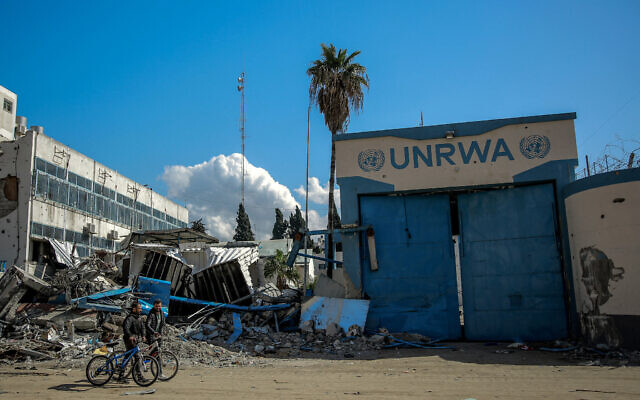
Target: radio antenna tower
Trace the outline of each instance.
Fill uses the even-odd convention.
[[[245,175],[245,112],[244,99],[245,77],[245,72],[243,71],[238,79],[238,84],[237,88],[241,95],[241,107],[240,128],[241,138],[242,160],[242,169],[241,198],[241,203],[244,207],[244,197],[245,191],[244,187]]]

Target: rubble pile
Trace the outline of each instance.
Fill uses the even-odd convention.
[[[315,329],[312,321],[306,321],[301,329],[293,328],[286,328],[290,331],[283,331],[266,322],[275,320],[269,316],[272,312],[260,314],[253,316],[247,312],[242,319],[242,332],[235,342],[229,343],[234,333],[233,319],[231,311],[220,314],[219,319],[211,318],[197,327],[188,327],[180,329],[180,335],[193,341],[201,341],[241,352],[246,352],[256,356],[273,355],[279,357],[296,357],[305,352],[327,354],[348,358],[356,356],[363,352],[382,349],[386,342],[385,336],[377,335],[366,337],[362,334],[362,329],[356,325],[349,328],[347,332],[335,323],[330,324],[326,329]]]
[[[563,358],[572,362],[587,366],[608,366],[621,367],[629,365],[640,365],[640,351],[635,351],[619,349],[612,349],[605,346],[588,347],[584,346],[577,346],[570,351],[566,352]]]
[[[114,280],[119,276],[119,270],[114,264],[107,263],[96,257],[92,256],[74,265],[62,269],[58,269],[50,281],[51,286],[57,291],[64,293],[71,298],[78,298],[119,287]]]
[[[201,365],[215,367],[246,366],[256,362],[245,352],[235,352],[216,345],[201,341],[189,340],[183,336],[184,330],[168,325],[166,334],[163,340],[163,348],[173,352],[179,355],[181,364],[186,365]]]
[[[208,255],[194,280],[194,268],[182,257],[169,257],[152,246],[136,248],[140,255],[130,267],[128,277],[121,276],[121,268],[96,256],[79,260],[72,246],[51,240],[55,256],[46,258],[35,270],[13,266],[0,278],[0,355],[4,363],[49,360],[61,366],[79,367],[97,352],[124,351],[121,326],[132,302],[137,300],[143,307],[143,313],[148,313],[155,299],[161,299],[172,313],[163,341],[163,347],[176,353],[184,364],[215,366],[251,365],[259,361],[254,356],[296,357],[306,353],[353,357],[363,352],[382,348],[390,341],[384,336],[376,335],[366,338],[362,329],[363,323],[343,328],[324,319],[321,325],[315,326],[316,316],[300,324],[303,311],[302,291],[290,288],[280,289],[270,282],[258,288],[252,285],[248,264],[237,258],[246,253],[234,247],[219,249],[213,255],[201,250],[190,258],[197,260],[196,255]],[[133,282],[132,286],[121,286],[125,281]],[[257,249],[252,247],[252,254],[257,258]]]
[[[34,361],[53,361],[57,367],[72,368],[82,367],[90,357],[105,348],[118,352],[126,351],[121,338],[122,330],[121,325],[126,313],[111,315],[106,319],[101,313],[74,310],[69,306],[60,306],[47,310],[42,309],[47,307],[33,308],[23,311],[11,331],[7,331],[4,338],[0,338],[0,363],[11,364],[25,362],[30,365]],[[186,339],[183,335],[183,330],[167,325],[163,343],[163,347],[176,353],[184,365],[203,365],[215,367],[240,366],[256,363],[246,352],[236,352],[205,342]],[[93,324],[80,323],[78,328],[73,324],[79,320],[76,314],[80,314],[80,320],[93,319]],[[97,323],[102,319],[102,325]]]

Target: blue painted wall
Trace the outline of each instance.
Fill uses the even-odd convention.
[[[571,270],[569,262],[570,258],[564,205],[562,201],[562,188],[575,179],[574,170],[578,160],[570,159],[551,161],[512,177],[514,181],[502,183],[509,185],[515,184],[548,182],[552,184],[557,205],[558,230],[561,238],[560,244],[562,273],[564,277],[567,303],[574,304]],[[338,141],[390,136],[415,139],[441,138],[443,129],[455,129],[456,136],[464,136],[479,135],[507,125],[566,120],[575,119],[575,113],[550,115],[443,125],[372,132],[367,132],[336,136],[334,140]],[[360,177],[340,177],[337,181],[341,188],[342,220],[344,224],[365,224],[361,219],[361,196],[372,194],[389,194],[398,193],[394,185]],[[342,237],[345,270],[356,288],[363,289],[363,270],[368,267],[366,261],[366,248],[358,233]],[[444,192],[485,188],[489,186],[479,181],[477,185],[462,187],[440,188],[435,189],[427,187],[422,190],[414,190],[410,193],[435,191]],[[570,332],[577,332],[576,314],[572,312],[570,320]],[[494,183],[491,187],[503,185]],[[573,311],[573,307],[566,306]]]
[[[510,341],[549,340],[567,337],[567,326],[561,260],[556,229],[556,203],[553,185],[549,183],[495,190],[458,194],[461,226],[461,265],[465,328],[465,337],[472,340],[505,340]]]
[[[386,196],[363,196],[360,201],[363,224],[373,226],[376,238],[376,250],[379,269],[371,271],[368,251],[364,251],[362,269],[364,294],[371,299],[367,324],[368,329],[386,328],[392,332],[414,332],[440,339],[457,339],[461,335],[453,244],[451,236],[449,195],[444,194],[428,195]]]

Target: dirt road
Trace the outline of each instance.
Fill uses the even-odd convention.
[[[188,367],[180,370],[176,378],[167,383],[156,383],[149,389],[156,389],[155,393],[143,396],[150,399],[306,399],[348,399],[353,398],[376,399],[403,398],[436,399],[527,399],[531,398],[564,399],[640,399],[640,366],[585,366],[583,361],[567,361],[558,354],[519,351],[507,354],[498,353],[504,347],[488,347],[477,344],[458,344],[458,351],[444,350],[387,350],[375,355],[376,359],[366,360],[294,359],[268,359],[260,365],[229,368]],[[17,370],[13,367],[0,367],[0,399],[108,399],[145,389],[132,384],[110,383],[102,388],[94,388],[86,381],[83,369],[59,370],[38,365],[36,370]]]

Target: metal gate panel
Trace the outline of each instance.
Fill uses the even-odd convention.
[[[464,194],[458,196],[458,202],[462,242],[461,247],[461,270],[464,316],[465,337],[474,340],[510,340],[517,341],[557,339],[567,336],[562,270],[556,230],[556,219],[554,191],[552,184],[546,184]]]
[[[448,195],[438,195],[386,196],[364,197],[360,199],[362,224],[373,225],[375,236],[378,270],[371,272],[365,243],[363,270],[363,291],[371,300],[367,323],[369,330],[384,327],[393,332],[416,332],[435,338],[458,339],[461,334],[456,284],[455,266],[450,223],[450,203]]]

